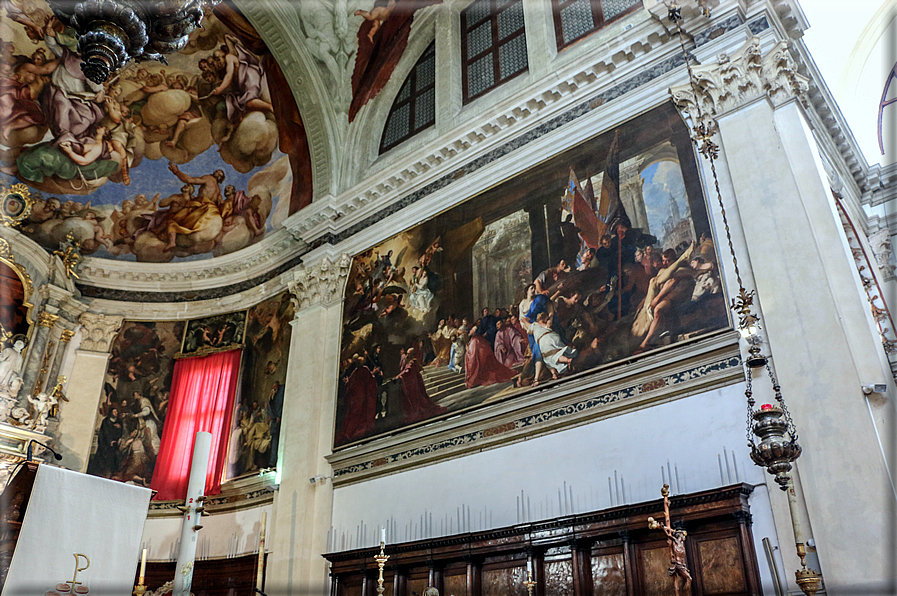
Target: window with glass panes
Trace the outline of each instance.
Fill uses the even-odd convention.
[[[528,64],[523,11],[523,0],[476,0],[461,13],[462,64],[463,94],[465,103],[482,95],[501,84],[527,70]]]
[[[610,22],[631,12],[643,5],[642,0],[552,0],[558,51],[604,26]]]
[[[435,124],[435,41],[426,49],[408,75],[399,92],[388,115],[380,146],[381,153],[392,148],[423,130]]]

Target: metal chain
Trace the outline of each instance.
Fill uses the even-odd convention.
[[[768,361],[767,360],[766,369],[775,393],[775,398],[783,411],[783,414],[787,424],[787,429],[792,442],[796,444],[798,437],[797,432],[781,392],[781,388]]]
[[[746,376],[746,388],[745,393],[747,404],[747,420],[746,427],[747,445],[753,449],[755,445],[753,439],[752,428],[753,412],[753,408],[755,401],[752,395],[752,376],[750,367],[746,367],[747,371]]]

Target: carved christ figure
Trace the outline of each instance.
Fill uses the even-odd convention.
[[[667,572],[673,579],[673,585],[676,596],[689,594],[692,580],[690,573],[687,567],[685,541],[688,533],[684,530],[672,529],[669,510],[669,486],[665,484],[661,491],[664,501],[664,508],[665,522],[659,523],[652,517],[648,517],[648,528],[653,529],[662,529],[666,535],[670,553],[670,567]]]

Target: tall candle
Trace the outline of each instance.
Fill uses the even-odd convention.
[[[265,537],[267,516],[267,512],[263,510],[261,518],[258,558],[256,588],[261,592],[263,588],[264,555],[265,547]]]
[[[142,553],[141,563],[138,584],[142,585],[144,584],[147,552],[147,548],[143,548]]]
[[[385,544],[386,540],[386,528],[384,527],[385,528],[381,528],[381,544]]]

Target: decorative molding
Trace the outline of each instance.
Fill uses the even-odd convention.
[[[112,342],[124,319],[122,316],[98,314],[90,313],[82,313],[79,318],[83,331],[80,349],[89,351],[109,353],[110,351]]]
[[[767,53],[763,55],[759,38],[755,37],[731,55],[724,52],[718,55],[716,63],[691,67],[694,80],[685,84],[671,87],[669,91],[676,106],[693,119],[696,124],[705,124],[710,131],[715,129],[714,118],[735,109],[760,96],[767,96],[776,104],[807,92],[809,88],[809,78],[797,73],[797,67],[789,52],[789,42],[779,41]]]
[[[279,486],[274,482],[276,473],[273,468],[252,476],[243,477],[226,481],[222,486],[220,494],[208,497],[204,504],[205,510],[204,515],[214,515],[239,510],[258,507],[272,503]],[[169,500],[167,501],[151,501],[148,517],[153,518],[183,518],[183,513],[178,507],[183,505],[183,500]]]
[[[293,273],[293,281],[287,285],[297,314],[303,308],[316,304],[326,305],[342,301],[345,285],[352,262],[352,255],[344,254],[335,262],[325,255],[318,263],[301,267]]]
[[[659,401],[668,401],[737,382],[743,379],[744,372],[737,344],[737,336],[732,330],[724,330],[682,345],[658,351],[634,362],[617,364],[542,387],[528,395],[464,413],[453,413],[445,420],[430,422],[404,432],[375,438],[365,443],[343,448],[326,458],[333,468],[333,486],[353,483],[507,444],[535,436],[631,411]]]

